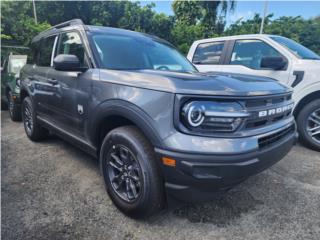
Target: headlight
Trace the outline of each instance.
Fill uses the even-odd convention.
[[[242,123],[242,119],[250,115],[246,112],[245,112],[240,104],[236,102],[230,102],[208,101],[193,101],[184,105],[181,111],[181,120],[186,128],[192,131],[207,133],[214,132],[232,132],[236,130],[240,125]]]
[[[192,104],[185,112],[187,120],[187,121],[192,127],[196,127],[200,126],[203,122],[205,118],[205,109],[202,105]]]

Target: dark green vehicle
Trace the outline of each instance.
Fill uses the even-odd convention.
[[[27,55],[15,55],[10,53],[6,59],[4,59],[3,64],[1,68],[1,108],[4,110],[9,109],[10,116],[13,121],[21,121],[20,86],[20,82],[19,77],[20,69],[26,64],[27,60]]]

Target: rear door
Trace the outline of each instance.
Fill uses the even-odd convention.
[[[196,46],[192,59],[189,59],[200,72],[219,71],[221,70],[222,63],[224,62],[225,54],[227,47],[226,41],[207,41],[209,42],[200,43]]]
[[[53,50],[57,40],[57,36],[53,35],[55,36],[50,36],[43,39],[38,42],[35,46],[36,50],[34,63],[30,72],[32,74],[28,76],[28,80],[32,82],[35,89],[34,94],[33,100],[38,114],[41,115],[48,115],[48,99],[52,91],[52,86],[47,80],[47,74],[51,67],[51,63]]]
[[[281,54],[278,50],[273,47],[268,43],[259,39],[239,39],[232,42],[231,46],[226,54],[226,58],[220,71],[227,72],[254,75],[269,77],[285,83],[287,82],[289,77],[292,66],[292,64],[290,60]],[[263,57],[281,57],[287,62],[287,66],[284,69],[280,70],[267,69],[261,68],[261,61]]]

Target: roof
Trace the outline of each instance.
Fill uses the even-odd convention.
[[[33,38],[32,41],[33,42],[39,41],[41,38],[45,37],[61,32],[62,30],[77,29],[85,29],[86,27],[82,21],[81,19],[72,19],[72,20],[58,24],[58,25],[53,26],[50,28],[42,32]]]
[[[228,36],[212,38],[203,39],[195,41],[194,43],[201,43],[210,41],[215,40],[213,41],[222,40],[220,41],[227,40],[241,39],[256,38],[266,38],[271,36],[275,36],[277,35],[261,34],[247,34],[245,35],[240,35]]]

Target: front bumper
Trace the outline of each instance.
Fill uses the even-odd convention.
[[[245,153],[215,154],[183,153],[156,149],[157,155],[161,162],[162,157],[167,157],[176,160],[176,167],[162,165],[167,196],[185,202],[203,201],[211,199],[215,195],[217,191],[225,190],[230,188],[243,181],[249,177],[258,173],[271,166],[283,158],[290,150],[295,143],[297,138],[296,130],[294,126],[294,130],[288,133],[280,139],[266,147]]]

